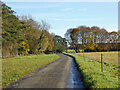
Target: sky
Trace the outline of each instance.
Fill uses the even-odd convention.
[[[35,21],[40,22],[41,20],[45,20],[46,22],[50,24],[51,27],[49,31],[51,34],[52,32],[63,37],[67,30],[67,29],[71,28],[75,28],[78,26],[83,25],[91,27],[93,26],[97,26],[101,28],[105,28],[108,32],[114,31],[118,31],[118,2],[6,2],[7,5],[11,7],[15,11],[17,15],[21,16],[22,15],[31,15]]]
[[[4,0],[2,1],[9,2],[118,2],[120,0]]]

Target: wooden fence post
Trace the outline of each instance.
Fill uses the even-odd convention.
[[[103,54],[101,54],[101,72],[103,72]]]

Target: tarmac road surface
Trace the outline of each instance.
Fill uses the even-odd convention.
[[[8,85],[6,88],[83,88],[83,85],[81,80],[80,79],[80,75],[76,68],[74,63],[73,58],[70,57],[62,54],[58,54],[61,58],[47,65],[32,72],[27,75],[26,75],[22,78],[17,81],[14,82]]]

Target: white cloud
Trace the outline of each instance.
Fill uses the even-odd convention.
[[[85,20],[92,21],[100,21],[105,19],[103,18],[88,18]]]
[[[60,21],[64,19],[62,19],[57,18],[53,20]]]
[[[40,3],[40,2],[39,3],[28,3],[26,6],[25,3],[21,3],[20,5],[18,1],[17,4],[14,4],[13,6],[11,6],[13,9],[41,9],[41,8],[56,8],[56,7],[59,7],[60,5],[56,5],[53,3],[52,4],[49,4],[49,3]],[[11,5],[11,3],[7,3],[8,6],[10,6]],[[10,4],[10,5],[9,4]]]
[[[69,11],[73,9],[74,8],[64,8],[66,9],[61,9],[61,11]]]
[[[118,32],[118,29],[114,28],[115,29],[107,28],[105,29],[109,32],[116,31]]]
[[[87,8],[80,8],[82,9],[78,9],[78,11],[87,11]]]
[[[59,21],[76,21],[78,19],[63,19],[59,18],[55,18],[52,20]]]

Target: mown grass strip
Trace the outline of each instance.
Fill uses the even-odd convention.
[[[58,59],[59,58],[61,58],[57,55],[55,54],[51,54],[49,55],[39,55],[27,56],[17,57],[5,59],[2,60],[2,67],[3,65],[2,70],[2,87],[4,87],[10,83],[17,80],[24,75],[27,74],[32,71],[44,66],[49,63]]]
[[[92,65],[91,63],[89,59],[90,58],[85,58],[85,63],[83,57],[76,54],[71,54],[65,53],[75,58],[76,63],[78,64],[79,70],[82,75],[84,84],[86,88],[118,88],[118,73],[119,75],[118,70],[119,67],[114,65],[109,64],[105,65],[107,64],[103,64],[103,72],[101,72],[100,62],[96,61],[97,60],[92,60]]]

